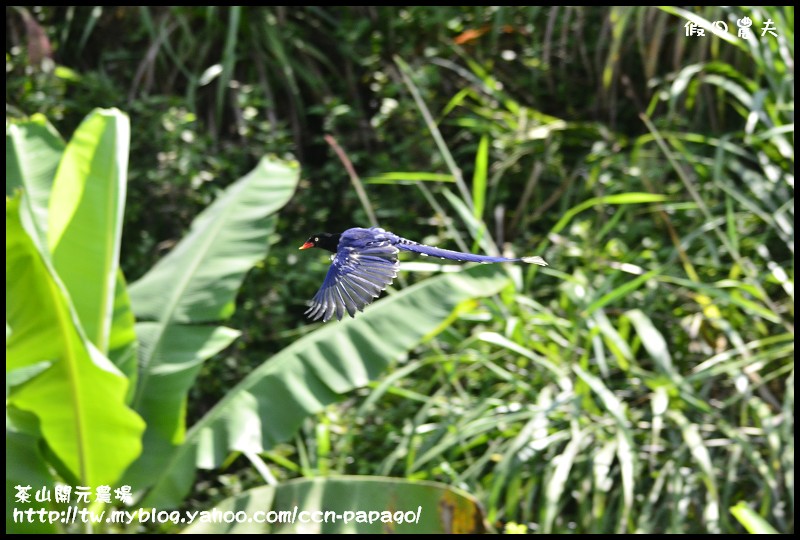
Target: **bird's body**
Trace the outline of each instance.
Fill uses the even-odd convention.
[[[404,238],[378,227],[368,228],[351,228],[340,234],[321,233],[311,236],[300,249],[317,247],[334,253],[331,265],[322,286],[312,300],[306,313],[314,320],[321,318],[326,321],[335,315],[340,321],[346,312],[351,316],[372,302],[396,277],[399,264],[397,255],[401,250],[463,262],[495,263],[502,262],[523,262],[547,266],[546,262],[540,257],[507,258],[486,256],[460,252],[424,245]]]

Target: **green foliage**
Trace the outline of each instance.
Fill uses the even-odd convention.
[[[738,504],[730,509],[731,512],[741,524],[745,527],[747,531],[753,534],[777,534],[777,531],[762,518],[744,503],[740,501]]]
[[[9,501],[15,492],[13,478],[43,478],[44,462],[55,468],[60,478],[77,485],[96,486],[114,484],[142,452],[143,419],[128,406],[128,382],[137,382],[130,405],[142,415],[150,430],[160,432],[162,444],[183,439],[185,392],[201,362],[229,344],[238,334],[230,329],[209,327],[179,327],[179,323],[206,323],[231,316],[234,295],[244,275],[261,256],[277,211],[293,193],[297,175],[292,169],[265,159],[258,169],[235,184],[197,220],[192,234],[132,289],[134,304],[142,321],[139,333],[140,367],[130,366],[136,332],[125,283],[118,270],[128,155],[129,126],[127,117],[114,109],[90,114],[60,155],[52,131],[39,121],[9,127],[6,146],[13,151],[7,166],[8,190],[31,191],[31,199],[19,193],[7,200],[6,293],[8,298],[7,313],[8,430],[14,442],[6,465],[11,467]],[[175,389],[175,375],[164,374],[162,355],[185,370]],[[23,451],[41,459],[17,475],[15,463],[24,461]],[[32,451],[36,444],[45,445],[52,458]],[[167,299],[154,310],[154,293]],[[147,436],[144,456],[153,457]],[[151,415],[154,402],[160,414]],[[165,386],[163,379],[172,380],[172,387]],[[55,179],[46,179],[55,169]],[[109,359],[116,360],[122,372]]]
[[[59,157],[53,134],[41,121],[10,128],[6,147],[15,150],[7,164],[8,185],[33,193],[30,199],[18,193],[7,201],[6,289],[7,369],[11,383],[7,392],[7,429],[20,443],[6,462],[12,464],[10,477],[17,475],[13,463],[26,460],[18,452],[44,456],[32,449],[43,442],[52,456],[29,468],[39,471],[39,481],[46,462],[55,467],[61,477],[81,485],[101,486],[115,482],[141,451],[142,420],[125,402],[129,380],[109,361],[110,343],[124,348],[132,339],[132,319],[126,319],[124,306],[115,305],[119,243],[121,232],[129,131],[127,118],[118,111],[98,111],[86,119]],[[54,178],[45,179],[58,155],[60,162]],[[57,197],[63,203],[57,211],[45,206]],[[52,480],[40,485],[53,485]]]
[[[6,292],[11,303],[7,312],[7,323],[11,331],[7,344],[7,370],[17,374],[8,396],[9,413],[14,420],[9,427],[12,431],[42,437],[64,468],[66,476],[85,485],[101,485],[116,481],[124,470],[140,452],[139,438],[144,427],[142,420],[123,403],[128,382],[85,335],[61,283],[51,265],[42,258],[20,218],[20,199],[16,198],[7,203],[7,274],[12,277],[7,282]]]
[[[499,272],[479,267],[463,275],[448,275],[426,281],[390,297],[368,310],[356,320],[336,325],[329,325],[299,340],[265,362],[234,387],[191,428],[184,441],[169,454],[160,454],[165,474],[154,478],[158,483],[144,504],[160,507],[177,505],[193,479],[187,472],[195,461],[203,468],[219,467],[225,455],[219,449],[257,455],[290,438],[295,432],[304,418],[321,410],[344,394],[367,383],[378,376],[388,363],[415,346],[425,337],[438,333],[449,321],[450,315],[456,305],[471,298],[495,293],[506,284],[507,278]],[[153,467],[144,469],[150,474]]]
[[[196,467],[219,467],[226,452],[236,451],[252,457],[291,437],[305,417],[338,400],[340,395],[377,377],[391,360],[447,326],[456,305],[476,296],[497,293],[509,280],[498,268],[478,267],[462,275],[444,275],[394,295],[356,321],[329,326],[301,339],[245,378],[186,433],[185,399],[204,361],[228,346],[240,333],[215,323],[230,318],[234,310],[234,297],[246,272],[261,258],[276,223],[275,214],[295,192],[298,169],[266,158],[248,175],[235,182],[195,219],[190,232],[173,250],[128,289],[118,269],[129,130],[126,116],[112,109],[91,114],[63,150],[49,196],[35,198],[49,209],[35,211],[20,193],[7,201],[7,349],[10,390],[8,402],[11,480],[7,487],[10,498],[16,494],[15,481],[31,480],[53,485],[43,466],[65,467],[57,476],[71,483],[90,486],[108,485],[120,480],[133,487],[142,504],[168,508],[180,504],[191,486]],[[8,131],[7,147],[15,150],[7,171],[11,186],[45,189],[49,184],[34,163],[37,155],[24,150],[53,147],[33,139],[50,140],[51,132],[34,122]],[[55,460],[31,451],[38,443],[54,453]],[[14,472],[14,464],[29,461],[22,452],[36,457],[28,467]],[[45,215],[46,244],[34,218]],[[138,366],[130,361],[134,339],[138,346]],[[9,518],[14,530],[27,529]],[[261,424],[261,417],[281,420]],[[121,371],[108,358],[116,359]]]
[[[188,235],[146,274],[130,286],[130,294],[140,343],[139,377],[132,403],[149,425],[144,440],[144,453],[126,477],[140,490],[145,490],[161,479],[154,471],[165,471],[172,447],[183,442],[185,435],[185,403],[187,394],[204,361],[228,346],[241,333],[230,328],[215,325],[216,321],[228,319],[234,311],[234,297],[246,272],[264,256],[265,246],[274,230],[277,210],[284,206],[294,192],[298,174],[295,168],[264,158],[252,172],[233,184],[207,209],[196,218]]]

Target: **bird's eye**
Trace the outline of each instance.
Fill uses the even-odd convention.
[[[314,239],[314,242],[318,242],[319,240],[318,236],[317,238],[316,236]]]

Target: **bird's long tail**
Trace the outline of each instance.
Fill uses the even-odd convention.
[[[454,251],[425,245],[402,238],[396,245],[399,249],[424,255],[438,257],[451,260],[466,262],[491,263],[512,262],[523,262],[547,267],[547,263],[542,258],[537,256],[517,258],[494,257]]]

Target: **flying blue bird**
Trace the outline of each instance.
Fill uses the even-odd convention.
[[[397,256],[400,250],[457,261],[487,263],[510,262],[522,262],[546,266],[546,262],[539,256],[516,258],[493,257],[453,251],[425,245],[409,240],[377,227],[367,228],[351,228],[339,234],[319,233],[311,236],[299,249],[320,248],[334,253],[331,265],[321,287],[311,301],[306,314],[313,320],[321,319],[325,322],[335,315],[338,320],[342,319],[346,311],[353,318],[357,310],[363,311],[396,277],[399,264]]]

